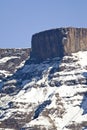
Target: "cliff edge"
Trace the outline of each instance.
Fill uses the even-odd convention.
[[[87,49],[87,28],[79,28],[69,27],[67,28],[60,28],[44,31],[33,35],[32,38],[32,47],[31,58],[39,59],[40,60],[44,60],[48,58],[59,57],[61,57],[65,55],[70,55],[72,53],[80,51],[86,51]]]

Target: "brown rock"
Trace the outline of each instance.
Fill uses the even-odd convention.
[[[66,28],[60,28],[46,31],[38,33],[32,36],[32,47],[31,58],[34,58],[42,60],[49,58],[57,57],[61,57],[65,55],[70,55],[72,53],[80,51],[84,51],[87,50],[87,28],[75,28],[70,27]]]

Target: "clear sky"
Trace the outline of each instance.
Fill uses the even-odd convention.
[[[42,31],[54,28],[63,27],[73,26],[76,27],[87,27],[87,0],[0,0],[0,48],[23,48],[30,47],[31,45],[31,40],[32,34]]]

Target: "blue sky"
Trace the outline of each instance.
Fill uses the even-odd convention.
[[[0,48],[23,48],[30,47],[31,45],[31,40],[32,34],[34,34],[38,32],[54,28],[63,27],[73,26],[76,27],[87,27],[87,0],[0,0]]]

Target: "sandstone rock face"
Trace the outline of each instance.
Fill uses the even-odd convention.
[[[75,28],[70,27],[66,28],[60,28],[46,31],[38,33],[32,36],[32,47],[31,58],[34,58],[42,60],[49,58],[58,57],[56,56],[61,57],[65,55],[70,55],[72,53],[80,51],[84,51],[87,50],[87,28]]]

